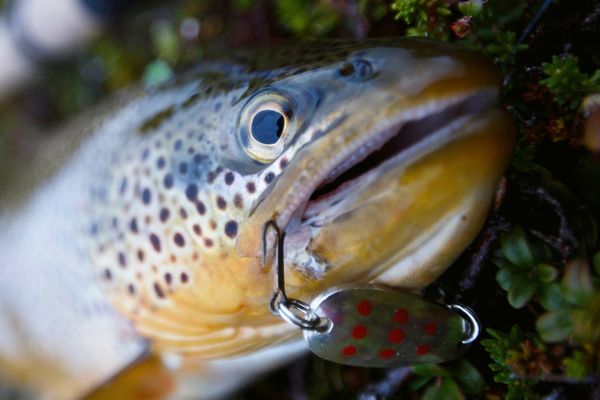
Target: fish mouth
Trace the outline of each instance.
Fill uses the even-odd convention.
[[[300,204],[287,226],[287,236],[293,235],[297,227],[309,225],[318,228],[352,209],[352,196],[375,180],[387,170],[407,164],[443,146],[447,143],[470,133],[459,128],[467,124],[477,115],[490,108],[497,96],[497,88],[490,88],[434,103],[404,113],[390,126],[374,132],[369,141],[344,158],[342,162],[334,166],[305,201]]]
[[[462,95],[412,111],[413,118],[402,116],[390,126],[375,132],[367,144],[355,150],[340,163],[333,167],[299,206],[286,227],[286,259],[288,283],[301,296],[338,284],[376,283],[418,289],[430,283],[452,262],[473,239],[485,221],[495,189],[512,151],[514,143],[514,126],[506,113],[492,108],[497,94],[496,88]]]
[[[301,296],[338,284],[376,282],[396,286],[419,288],[433,281],[473,239],[483,224],[496,187],[512,151],[514,143],[514,126],[506,113],[492,108],[499,91],[496,86],[486,86],[420,102],[409,107],[402,103],[391,104],[378,115],[350,115],[341,123],[337,122],[319,139],[302,149],[275,182],[271,191],[256,207],[246,222],[238,241],[238,250],[242,255],[260,257],[261,244],[258,233],[266,221],[273,220],[286,232],[285,252],[286,278],[291,291]],[[411,265],[401,265],[404,259]]]

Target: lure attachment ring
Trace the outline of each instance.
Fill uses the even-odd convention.
[[[470,334],[460,342],[464,345],[469,345],[475,341],[478,337],[480,333],[480,323],[475,313],[470,308],[460,304],[449,304],[447,307],[461,316],[466,322],[469,326],[467,332]]]
[[[270,303],[270,308],[273,313],[292,325],[304,330],[310,330],[321,331],[327,327],[327,321],[314,314],[312,310],[308,304],[298,299],[288,298],[285,291],[284,264],[284,256],[283,252],[285,233],[282,231],[274,220],[270,220],[265,223],[263,230],[263,265],[266,265],[267,255],[267,235],[270,228],[276,233],[276,247],[277,251],[276,270],[276,289]]]

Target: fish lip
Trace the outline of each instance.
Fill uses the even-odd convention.
[[[401,114],[392,125],[379,130],[379,132],[372,135],[373,140],[350,155],[339,164],[333,167],[328,175],[319,183],[315,189],[299,206],[285,228],[286,232],[291,235],[298,227],[314,224],[318,218],[320,212],[319,208],[334,196],[349,195],[360,190],[361,184],[370,178],[374,179],[385,170],[400,165],[403,161],[406,165],[423,157],[430,152],[461,136],[449,135],[437,143],[429,147],[435,139],[440,139],[439,130],[455,124],[467,123],[468,119],[492,107],[498,93],[497,88],[493,87],[479,90],[451,97],[437,104],[431,103],[419,109],[407,111]],[[369,169],[350,179],[336,182],[343,175],[367,160],[382,149],[400,135],[409,124],[424,121],[434,115],[442,116],[441,124],[437,128],[424,133],[413,142],[409,142],[407,147],[401,149],[389,158]],[[338,183],[332,190],[322,191],[326,185]],[[335,218],[332,214],[327,220]],[[365,146],[370,150],[365,152]],[[328,221],[320,221],[321,224]]]

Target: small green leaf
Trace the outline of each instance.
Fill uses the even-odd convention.
[[[512,307],[517,308],[522,308],[527,302],[531,300],[535,293],[537,288],[537,282],[531,280],[523,279],[514,282],[510,289],[508,293],[508,300]]]
[[[542,263],[537,265],[536,270],[537,268],[537,275],[540,281],[545,283],[549,283],[555,280],[558,275],[558,270],[552,266],[547,264]]]
[[[464,393],[474,395],[482,393],[485,386],[485,381],[477,369],[469,362],[463,358],[462,358],[451,363],[450,369],[451,369],[453,377],[457,382]]]
[[[501,268],[496,275],[496,280],[500,286],[500,287],[506,291],[509,291],[511,287],[515,277],[508,268]]]
[[[566,340],[572,334],[574,329],[572,323],[570,312],[568,309],[561,309],[561,310],[550,312],[543,315],[536,321],[536,327],[543,340],[550,343]]]
[[[530,245],[527,240],[525,233],[522,228],[516,227],[507,234],[503,234],[501,239],[502,243],[502,248],[505,256],[515,265],[522,267],[528,267],[533,265],[535,261],[533,255]]]
[[[442,380],[441,384],[436,383],[428,387],[422,399],[423,400],[445,400],[450,399],[457,400],[465,398],[458,385],[452,378],[447,378]]]
[[[412,391],[417,391],[430,381],[433,378],[430,376],[416,376],[411,379],[411,380],[409,384],[409,389]]]
[[[592,372],[592,362],[590,362],[590,357],[583,352],[579,350],[575,350],[571,356],[564,359],[563,363],[565,367],[567,376],[577,379],[583,379],[586,375],[590,375]]]
[[[514,269],[515,267],[507,258],[506,259],[501,251],[499,254],[493,254],[495,255],[491,258],[491,262],[497,267],[501,269],[507,268],[510,269]]]
[[[540,303],[545,309],[549,311],[553,311],[557,310],[564,305],[561,291],[559,283],[554,282],[547,285],[543,285],[542,287],[538,289],[537,296]]]
[[[480,12],[483,5],[483,0],[469,0],[463,1],[458,3],[458,8],[464,15],[468,16],[473,17],[477,16]]]

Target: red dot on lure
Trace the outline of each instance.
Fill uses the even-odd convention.
[[[365,316],[369,315],[372,309],[372,306],[370,302],[366,300],[364,300],[360,302],[357,307],[357,310],[360,315]]]
[[[394,314],[394,321],[401,324],[407,322],[408,318],[408,311],[405,309],[397,309]]]
[[[393,349],[387,348],[385,348],[379,351],[379,357],[384,359],[388,359],[394,356],[396,353]]]
[[[355,346],[349,345],[342,349],[342,353],[346,356],[351,356],[355,354],[357,350]]]
[[[423,355],[427,354],[430,350],[430,346],[426,344],[422,344],[416,347],[416,354],[419,355]]]
[[[389,332],[388,336],[388,340],[393,343],[399,343],[403,341],[405,337],[405,333],[402,329],[396,328],[398,329],[393,329]]]
[[[428,323],[425,327],[425,333],[430,336],[432,336],[436,333],[437,329],[437,325],[434,323]]]
[[[352,337],[356,339],[363,339],[367,334],[367,328],[363,325],[358,325],[354,327],[352,331]]]

